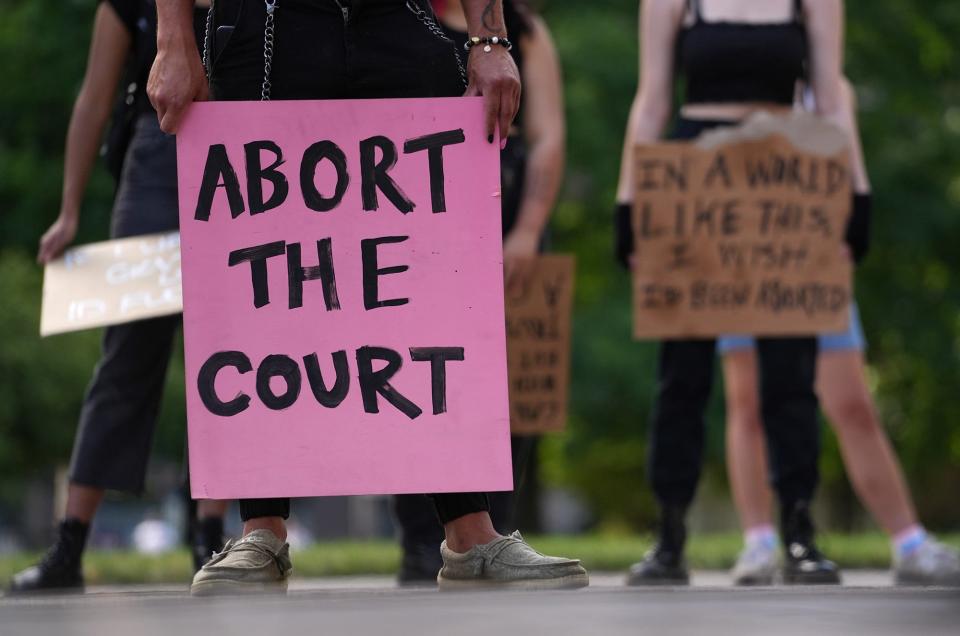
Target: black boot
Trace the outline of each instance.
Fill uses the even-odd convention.
[[[39,563],[14,575],[9,587],[9,594],[24,594],[45,591],[71,591],[82,592],[84,585],[81,564],[83,552],[89,529],[89,525],[74,519],[66,519],[58,526],[58,536],[54,544]]]
[[[192,536],[192,552],[194,572],[199,571],[211,558],[213,554],[222,551],[225,542],[223,520],[219,517],[210,517],[202,519],[195,520]]]
[[[820,552],[814,542],[815,531],[809,509],[809,502],[798,501],[781,509],[781,531],[785,552],[783,579],[785,584],[811,585],[816,584],[840,584],[840,575],[837,566]]]
[[[675,506],[664,506],[661,510],[660,529],[658,543],[644,556],[643,560],[630,567],[626,584],[633,586],[677,585],[689,585],[689,575],[684,556],[684,550],[686,537],[685,520],[686,508]]]
[[[401,567],[397,577],[398,584],[405,587],[433,587],[437,585],[437,576],[443,565],[439,543],[416,545],[404,545]]]
[[[396,495],[394,499],[394,510],[401,532],[402,561],[397,577],[398,584],[402,586],[419,587],[437,586],[437,576],[443,564],[439,546],[444,539],[444,532],[437,518],[434,506],[428,497],[421,495]]]

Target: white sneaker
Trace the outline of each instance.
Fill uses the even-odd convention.
[[[778,549],[760,545],[744,548],[741,552],[736,563],[731,572],[734,584],[738,586],[768,586],[773,585],[775,576],[779,568]]]
[[[897,585],[942,586],[960,586],[960,552],[929,537],[904,558],[895,558],[894,569],[894,578]]]

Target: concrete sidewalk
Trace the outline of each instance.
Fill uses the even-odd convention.
[[[337,636],[493,636],[510,635],[589,636],[594,634],[670,636],[684,634],[718,636],[750,634],[839,636],[852,634],[937,636],[957,633],[960,622],[960,590],[892,588],[888,572],[847,571],[843,587],[805,587],[731,588],[725,572],[696,572],[692,588],[629,588],[622,585],[623,573],[594,573],[589,589],[563,592],[509,592],[439,593],[434,590],[396,588],[392,578],[379,576],[294,580],[287,596],[256,596],[197,599],[189,597],[186,584],[166,586],[98,586],[83,595],[56,595],[0,599],[0,636],[132,635],[137,636],[298,636],[304,633]]]
[[[385,591],[398,588],[392,576],[374,575],[356,576],[313,578],[292,578],[289,587],[290,592],[347,591]],[[89,586],[86,594],[172,594],[185,592],[188,587],[188,582],[182,584],[108,585]],[[843,588],[889,588],[893,586],[892,575],[888,570],[843,570]],[[728,572],[712,570],[693,571],[691,584],[691,588],[743,590],[749,588],[734,588]],[[625,572],[590,572],[591,589],[614,589],[624,587]]]

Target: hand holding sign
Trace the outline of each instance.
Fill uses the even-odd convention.
[[[61,214],[54,223],[43,235],[40,240],[37,258],[38,264],[45,265],[59,257],[63,252],[75,239],[78,227],[78,219],[76,215],[67,215]]]
[[[508,296],[513,294],[524,287],[536,270],[536,260],[541,238],[538,232],[518,227],[508,233],[504,241],[504,267],[505,285]]]
[[[188,107],[195,101],[206,101],[209,97],[209,88],[206,74],[197,46],[193,25],[193,4],[186,2],[158,2],[157,7],[158,26],[157,39],[157,55],[151,68],[147,84],[147,93],[151,103],[156,110],[161,129],[170,134],[177,133],[181,121]]]
[[[65,251],[63,258],[51,262],[45,267],[40,332],[42,336],[128,322],[179,313],[182,309],[179,233],[171,232],[118,239],[75,247]]]

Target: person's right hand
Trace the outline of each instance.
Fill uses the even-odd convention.
[[[195,44],[190,42],[160,47],[150,72],[147,87],[147,94],[158,115],[161,129],[168,133],[176,133],[185,111],[193,101],[206,101],[209,97],[208,85],[205,71]]]
[[[41,265],[45,265],[59,257],[63,252],[73,241],[76,235],[78,223],[75,217],[61,214],[58,218],[44,234],[40,240],[37,258],[37,262]]]

